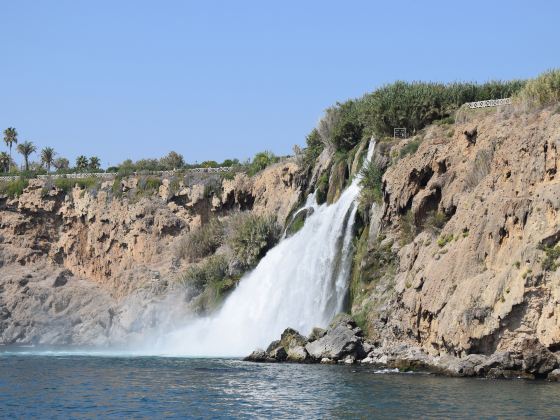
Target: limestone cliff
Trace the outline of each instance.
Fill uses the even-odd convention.
[[[48,181],[32,180],[19,198],[0,197],[0,343],[35,342],[58,344],[81,344],[104,343],[114,323],[120,321],[119,312],[125,311],[128,318],[134,315],[123,308],[123,302],[141,294],[141,305],[146,306],[152,298],[163,295],[184,269],[186,263],[177,259],[174,252],[177,241],[187,232],[214,217],[225,218],[239,211],[250,211],[259,214],[274,214],[282,225],[294,206],[301,199],[302,187],[297,176],[298,168],[294,162],[288,161],[271,166],[254,177],[239,173],[230,179],[216,174],[200,175],[192,174],[159,180],[154,189],[145,188],[146,178],[141,176],[102,182],[91,188],[72,188],[66,192]],[[124,322],[132,327],[134,319]]]
[[[407,144],[398,144],[390,153],[392,161],[383,178],[384,200],[371,213],[373,229],[357,270],[378,270],[374,275],[364,276],[354,286],[353,312],[363,317],[371,337],[378,345],[388,347],[402,345],[417,347],[431,356],[509,353],[523,360],[528,357],[526,351],[548,355],[560,350],[560,274],[556,271],[558,251],[555,247],[560,239],[560,180],[558,176],[560,133],[560,114],[551,110],[530,113],[498,112],[491,110],[470,116],[461,123],[430,127],[408,142],[421,142],[417,151],[399,159],[400,152]]]
[[[365,360],[401,366],[401,359],[435,365],[445,360],[443,370],[464,374],[505,375],[497,366],[518,374],[544,376],[558,365],[557,354],[560,350],[560,245],[560,181],[558,177],[560,113],[553,109],[525,112],[507,108],[468,112],[456,121],[432,125],[406,140],[379,139],[373,160],[384,172],[381,188],[382,200],[368,209],[361,203],[349,300],[351,312],[367,335],[369,351]],[[324,149],[314,166],[303,171],[292,161],[276,164],[252,178],[245,175],[166,178],[148,189],[145,177],[133,177],[88,188],[75,188],[66,192],[46,182],[34,180],[19,198],[0,197],[0,343],[105,344],[113,335],[129,337],[140,330],[142,325],[158,323],[157,303],[173,306],[183,318],[184,301],[170,303],[165,296],[189,263],[176,258],[174,251],[183,234],[215,218],[225,219],[240,211],[275,215],[283,225],[306,192],[316,189],[319,200],[333,203],[361,165],[368,139],[343,155]]]

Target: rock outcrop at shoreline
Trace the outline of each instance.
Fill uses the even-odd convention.
[[[428,354],[420,348],[403,344],[398,345],[380,346],[365,339],[363,332],[349,315],[339,314],[326,330],[315,328],[309,336],[305,337],[289,327],[283,332],[279,340],[271,342],[266,350],[258,349],[245,358],[245,361],[265,363],[290,362],[295,363],[352,364],[370,365],[376,368],[392,368],[401,371],[420,371],[460,377],[514,378],[560,380],[559,360],[556,355],[534,340],[527,340],[520,347],[520,352],[497,352],[489,356],[481,354],[471,354],[460,358],[448,355],[434,356]]]

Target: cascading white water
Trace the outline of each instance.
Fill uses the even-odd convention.
[[[303,227],[291,237],[285,238],[264,257],[253,271],[244,276],[237,287],[227,299],[222,308],[213,316],[198,319],[185,326],[159,338],[150,347],[149,353],[191,356],[245,356],[256,348],[265,347],[280,335],[285,328],[291,327],[307,335],[314,326],[326,326],[335,314],[341,311],[347,290],[347,284],[351,263],[351,244],[356,207],[356,200],[360,191],[358,175],[335,204],[318,206],[313,198],[305,205],[313,208],[313,212],[306,220]],[[370,160],[376,144],[371,140],[365,162]]]

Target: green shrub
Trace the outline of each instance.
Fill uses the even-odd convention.
[[[245,268],[251,268],[276,244],[280,237],[281,233],[281,228],[274,217],[270,216],[261,216],[249,213],[241,213],[232,217],[228,226],[226,241],[234,254],[234,258],[239,265]]]
[[[546,246],[541,248],[545,253],[546,257],[541,264],[543,271],[556,271],[559,265],[557,261],[560,256],[560,245],[554,246]]]
[[[450,115],[451,116],[448,116],[438,120],[435,120],[433,123],[436,125],[440,126],[454,124],[455,122],[454,117]]]
[[[152,176],[143,176],[139,178],[137,186],[137,194],[147,194],[157,192],[162,184],[162,180],[160,177]]]
[[[28,178],[20,177],[15,180],[7,182],[0,182],[0,195],[6,195],[12,198],[20,196],[23,192],[23,190],[27,187],[29,183]]]
[[[306,137],[306,144],[307,146],[304,151],[303,161],[305,165],[309,167],[313,167],[317,159],[323,150],[324,149],[324,145],[317,129],[313,129],[311,133]]]
[[[93,177],[88,177],[86,178],[81,178],[77,179],[69,178],[58,178],[54,180],[54,186],[60,189],[66,193],[68,193],[75,187],[86,190],[91,190],[98,187],[101,182],[99,178]]]
[[[187,269],[180,279],[180,283],[186,287],[192,289],[194,294],[199,294],[203,292],[205,288],[219,282],[223,281],[228,276],[228,259],[223,255],[212,255],[200,263],[189,267]]]
[[[410,141],[400,149],[399,156],[401,158],[405,157],[405,156],[413,154],[417,151],[421,143],[421,139],[416,139]]]
[[[221,178],[225,180],[232,180],[235,178],[236,172],[234,171],[230,171],[226,172],[221,172]]]
[[[382,199],[382,179],[383,173],[379,168],[377,164],[373,162],[368,162],[360,171],[360,184],[361,188],[360,199],[360,205],[364,208],[370,208],[373,203],[381,203]]]
[[[187,233],[179,242],[176,249],[175,256],[180,259],[184,259],[190,262],[196,261],[209,255],[214,253],[222,244],[224,240],[224,226],[218,219],[214,218],[202,226]]]
[[[322,204],[326,202],[329,186],[329,175],[328,171],[324,171],[317,181],[316,190],[316,199],[318,204]]]
[[[332,147],[335,151],[348,151],[352,149],[362,140],[364,125],[359,115],[358,101],[350,100],[343,103],[337,103],[337,105],[329,110],[333,114],[332,118],[333,122],[327,135],[323,140]]]
[[[308,212],[305,210],[303,210],[299,212],[291,219],[286,228],[286,234],[287,236],[291,236],[296,233],[304,226],[306,218],[308,217]]]
[[[248,171],[248,176],[252,176],[259,172],[263,170],[268,166],[278,161],[279,160],[273,153],[268,151],[263,151],[265,152],[260,152],[256,154],[249,166]]]
[[[452,234],[448,234],[446,235],[442,235],[439,239],[438,237],[437,243],[440,248],[442,248],[444,247],[454,239],[454,235]]]
[[[114,180],[113,183],[112,188],[112,192],[114,197],[122,197],[123,193],[122,186],[122,181],[123,177],[119,175],[117,175]]]
[[[507,97],[511,96],[520,90],[524,85],[524,81],[493,81],[482,84],[470,83],[454,83],[448,84],[425,82],[408,82],[399,81],[384,86],[370,94],[365,95],[358,103],[358,117],[363,122],[365,134],[387,135],[392,136],[394,127],[405,127],[411,135],[434,121],[449,118],[454,110],[467,102]]]
[[[448,217],[443,213],[435,211],[432,211],[427,214],[423,224],[423,228],[432,232],[436,233],[440,231],[444,227],[448,220]]]
[[[206,183],[204,187],[204,196],[207,198],[211,198],[212,196],[221,197],[222,191],[222,189],[221,182],[214,180],[210,180],[210,182]]]
[[[523,88],[516,94],[516,99],[527,107],[530,108],[537,108],[554,104],[560,102],[560,69],[554,69],[543,73],[535,79],[529,80]]]

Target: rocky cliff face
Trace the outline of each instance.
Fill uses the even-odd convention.
[[[560,136],[560,114],[545,110],[535,113],[498,113],[491,111],[472,117],[467,122],[430,128],[410,142],[422,141],[417,151],[389,166],[383,179],[384,202],[372,211],[372,230],[360,269],[376,268],[383,273],[357,283],[353,312],[364,316],[370,337],[380,346],[391,347],[402,345],[418,348],[430,356],[449,355],[459,357],[475,354],[487,355],[505,353],[526,361],[538,353],[545,359],[560,349],[560,274],[556,271],[560,236],[560,181],[558,175]],[[390,152],[395,161],[401,144]],[[550,371],[557,362],[545,365]]]
[[[35,342],[57,344],[86,344],[107,342],[112,331],[134,329],[135,313],[125,306],[134,298],[141,307],[147,307],[155,297],[161,297],[185,268],[185,262],[175,259],[175,243],[187,232],[214,217],[226,218],[237,211],[250,211],[260,214],[274,214],[282,224],[294,206],[301,198],[301,185],[297,175],[298,165],[289,161],[269,167],[253,178],[238,173],[232,180],[215,175],[190,175],[180,178],[164,179],[157,189],[142,188],[143,177],[134,177],[114,182],[105,182],[90,188],[74,188],[66,192],[45,181],[32,180],[22,195],[15,199],[0,196],[0,344]]]
[[[508,376],[503,370],[542,377],[558,366],[557,354],[560,350],[560,244],[560,180],[558,176],[560,133],[560,113],[547,109],[538,112],[478,111],[463,117],[463,122],[431,126],[405,142],[379,141],[374,157],[375,164],[386,169],[382,183],[383,201],[361,211],[355,261],[350,287],[351,312],[367,335],[363,359],[395,366],[438,365],[438,369],[454,373]],[[143,325],[158,323],[158,304],[173,306],[183,318],[184,301],[169,302],[167,293],[187,266],[175,257],[174,249],[183,234],[215,217],[226,218],[238,211],[273,214],[284,224],[306,190],[316,187],[325,202],[333,202],[360,166],[367,141],[342,158],[325,150],[306,178],[292,161],[274,165],[252,178],[240,173],[230,180],[219,177],[166,179],[151,192],[142,187],[145,180],[135,177],[89,189],[73,188],[69,193],[35,180],[18,199],[0,198],[0,343],[35,342],[45,343],[100,344],[140,332]]]

